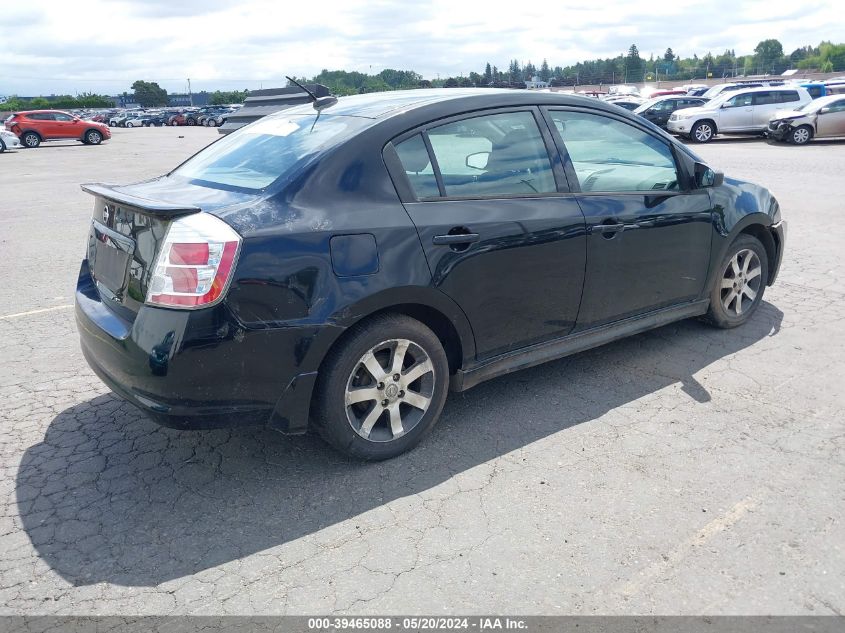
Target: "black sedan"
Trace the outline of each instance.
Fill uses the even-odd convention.
[[[320,98],[260,120],[212,144],[165,176],[130,186],[84,185],[95,198],[87,252],[77,282],[76,313],[84,356],[105,384],[164,424],[180,428],[263,424],[290,434],[313,428],[339,450],[366,459],[387,459],[415,446],[436,423],[449,391],[465,391],[480,382],[685,318],[702,317],[719,328],[737,327],[750,318],[777,274],[784,247],[784,226],[776,200],[764,187],[723,177],[685,147],[643,119],[591,98],[523,91],[445,89]]]
[[[635,114],[639,115],[658,126],[665,129],[669,119],[672,113],[683,108],[698,107],[703,105],[709,100],[701,97],[685,96],[660,96],[645,102],[633,110]]]

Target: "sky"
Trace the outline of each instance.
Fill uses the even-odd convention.
[[[181,0],[1,0],[0,5],[0,96],[95,93],[118,94],[128,90],[135,79],[156,81],[170,92],[186,92],[188,77],[193,91],[283,87],[285,75],[312,76],[324,68],[376,73],[384,68],[415,70],[428,79],[483,71],[486,61],[506,69],[510,59],[563,66],[587,59],[618,56],[634,42],[644,57],[661,55],[668,46],[683,57],[733,49],[739,54],[750,54],[761,39],[779,38],[787,54],[797,47],[826,40],[845,42],[844,0],[670,0],[533,1],[526,5],[516,2],[461,0],[395,1]]]

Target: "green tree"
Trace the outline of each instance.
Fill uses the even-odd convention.
[[[248,90],[238,91],[219,91],[219,90],[212,93],[209,100],[211,105],[221,105],[239,103],[243,103],[249,92]]]
[[[784,56],[782,44],[777,39],[767,39],[758,43],[754,50],[755,56],[754,60],[759,72],[767,72],[772,69],[773,65],[780,60]]]
[[[551,72],[547,60],[544,58],[540,68],[539,75],[541,80],[545,82],[549,81],[551,77]]]
[[[493,81],[493,72],[490,63],[488,62],[485,67],[485,69],[482,80],[485,86]]]
[[[675,59],[675,55],[671,47],[669,47],[664,54],[663,59],[668,62],[673,62]]]
[[[131,87],[134,92],[135,100],[143,107],[163,106],[168,104],[167,91],[159,86],[157,82],[147,82],[142,80],[138,80],[133,83]]]
[[[625,81],[630,81],[637,82],[643,80],[644,70],[644,63],[635,44],[632,44],[625,59],[625,78],[624,76]]]

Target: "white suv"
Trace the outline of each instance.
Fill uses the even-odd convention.
[[[806,89],[796,86],[770,86],[735,91],[722,94],[708,102],[703,106],[678,110],[671,115],[667,127],[669,131],[702,143],[709,142],[718,133],[745,134],[762,134],[767,130],[769,118],[778,110],[794,109],[812,100]]]

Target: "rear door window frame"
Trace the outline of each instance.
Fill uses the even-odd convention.
[[[564,167],[560,153],[545,118],[537,105],[506,107],[472,110],[434,120],[408,130],[392,138],[383,149],[383,158],[402,202],[406,203],[469,200],[519,199],[542,198],[572,195],[571,181]],[[464,196],[446,196],[441,173],[428,136],[428,130],[459,121],[486,116],[516,112],[531,113],[542,138],[551,166],[556,188],[555,192],[480,195]],[[440,192],[440,196],[417,197],[395,148],[400,143],[416,135],[420,134],[426,146],[431,164]]]

